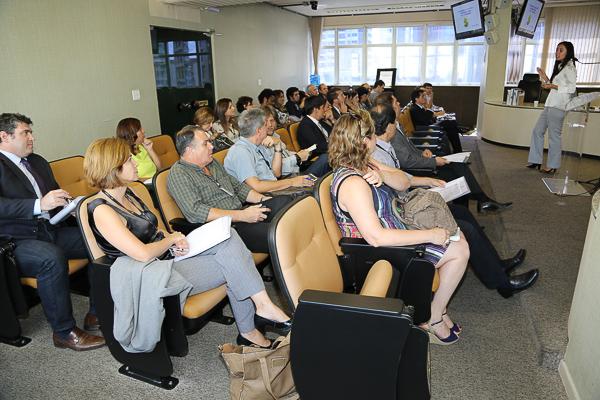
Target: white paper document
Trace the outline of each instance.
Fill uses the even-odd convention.
[[[230,230],[232,220],[230,216],[224,216],[203,225],[195,229],[186,236],[189,247],[188,253],[182,256],[175,257],[173,261],[179,261],[197,255],[229,238],[231,234]]]
[[[443,156],[443,158],[450,162],[456,162],[465,163],[469,160],[471,153],[472,152],[463,152],[459,153],[456,153]]]
[[[55,225],[67,218],[70,214],[70,213],[74,211],[81,201],[86,196],[78,196],[78,197],[69,202],[66,206],[64,206],[62,210],[49,220],[50,224]]]
[[[465,195],[470,193],[470,189],[464,177],[461,177],[446,183],[445,187],[438,187],[430,188],[429,190],[440,193],[440,194],[445,201],[448,202]]]

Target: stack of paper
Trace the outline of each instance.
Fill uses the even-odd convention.
[[[231,222],[232,220],[230,216],[224,216],[203,225],[195,229],[186,236],[190,250],[184,255],[173,258],[175,262],[197,255],[230,238],[231,232]]]
[[[470,193],[470,189],[464,177],[461,177],[446,183],[444,187],[438,187],[430,188],[429,190],[440,193],[441,197],[447,202],[451,201],[455,199],[463,196]]]
[[[469,160],[471,152],[463,152],[459,153],[456,153],[444,156],[442,157],[445,159],[450,162],[456,162],[465,163]]]

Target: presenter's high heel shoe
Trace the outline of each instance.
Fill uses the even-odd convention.
[[[541,166],[541,164],[531,163],[530,163],[526,165],[526,168],[533,169],[535,169],[540,170]]]
[[[541,172],[547,174],[554,174],[558,171],[557,170],[556,168],[552,168],[548,169],[540,169]]]

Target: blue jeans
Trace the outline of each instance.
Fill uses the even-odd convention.
[[[302,172],[303,174],[307,174],[311,173],[316,176],[320,177],[324,175],[331,170],[331,167],[329,166],[327,154],[322,154],[304,170]]]
[[[68,265],[68,258],[88,258],[79,229],[71,226],[59,227],[50,226],[47,221],[39,220],[36,239],[15,240],[16,246],[14,253],[21,276],[28,277],[33,277],[37,278],[38,293],[46,316],[54,332],[70,330],[76,325],[73,317],[69,286]],[[92,303],[90,300],[90,309],[93,313]]]

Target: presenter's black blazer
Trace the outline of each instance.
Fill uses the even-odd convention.
[[[0,236],[7,238],[22,239],[35,239],[37,235],[37,218],[33,214],[34,204],[37,196],[31,183],[21,169],[0,152]],[[32,167],[44,181],[46,186],[49,191],[59,188],[48,163],[44,158],[33,153],[26,158]],[[51,215],[55,214],[60,208],[51,211]]]
[[[320,128],[309,118],[306,115],[300,122],[297,133],[297,138],[300,145],[301,149],[306,149],[314,144],[317,146],[316,150],[311,153],[312,156],[319,155],[327,153],[328,147],[328,140]],[[324,126],[326,130],[328,129]]]

